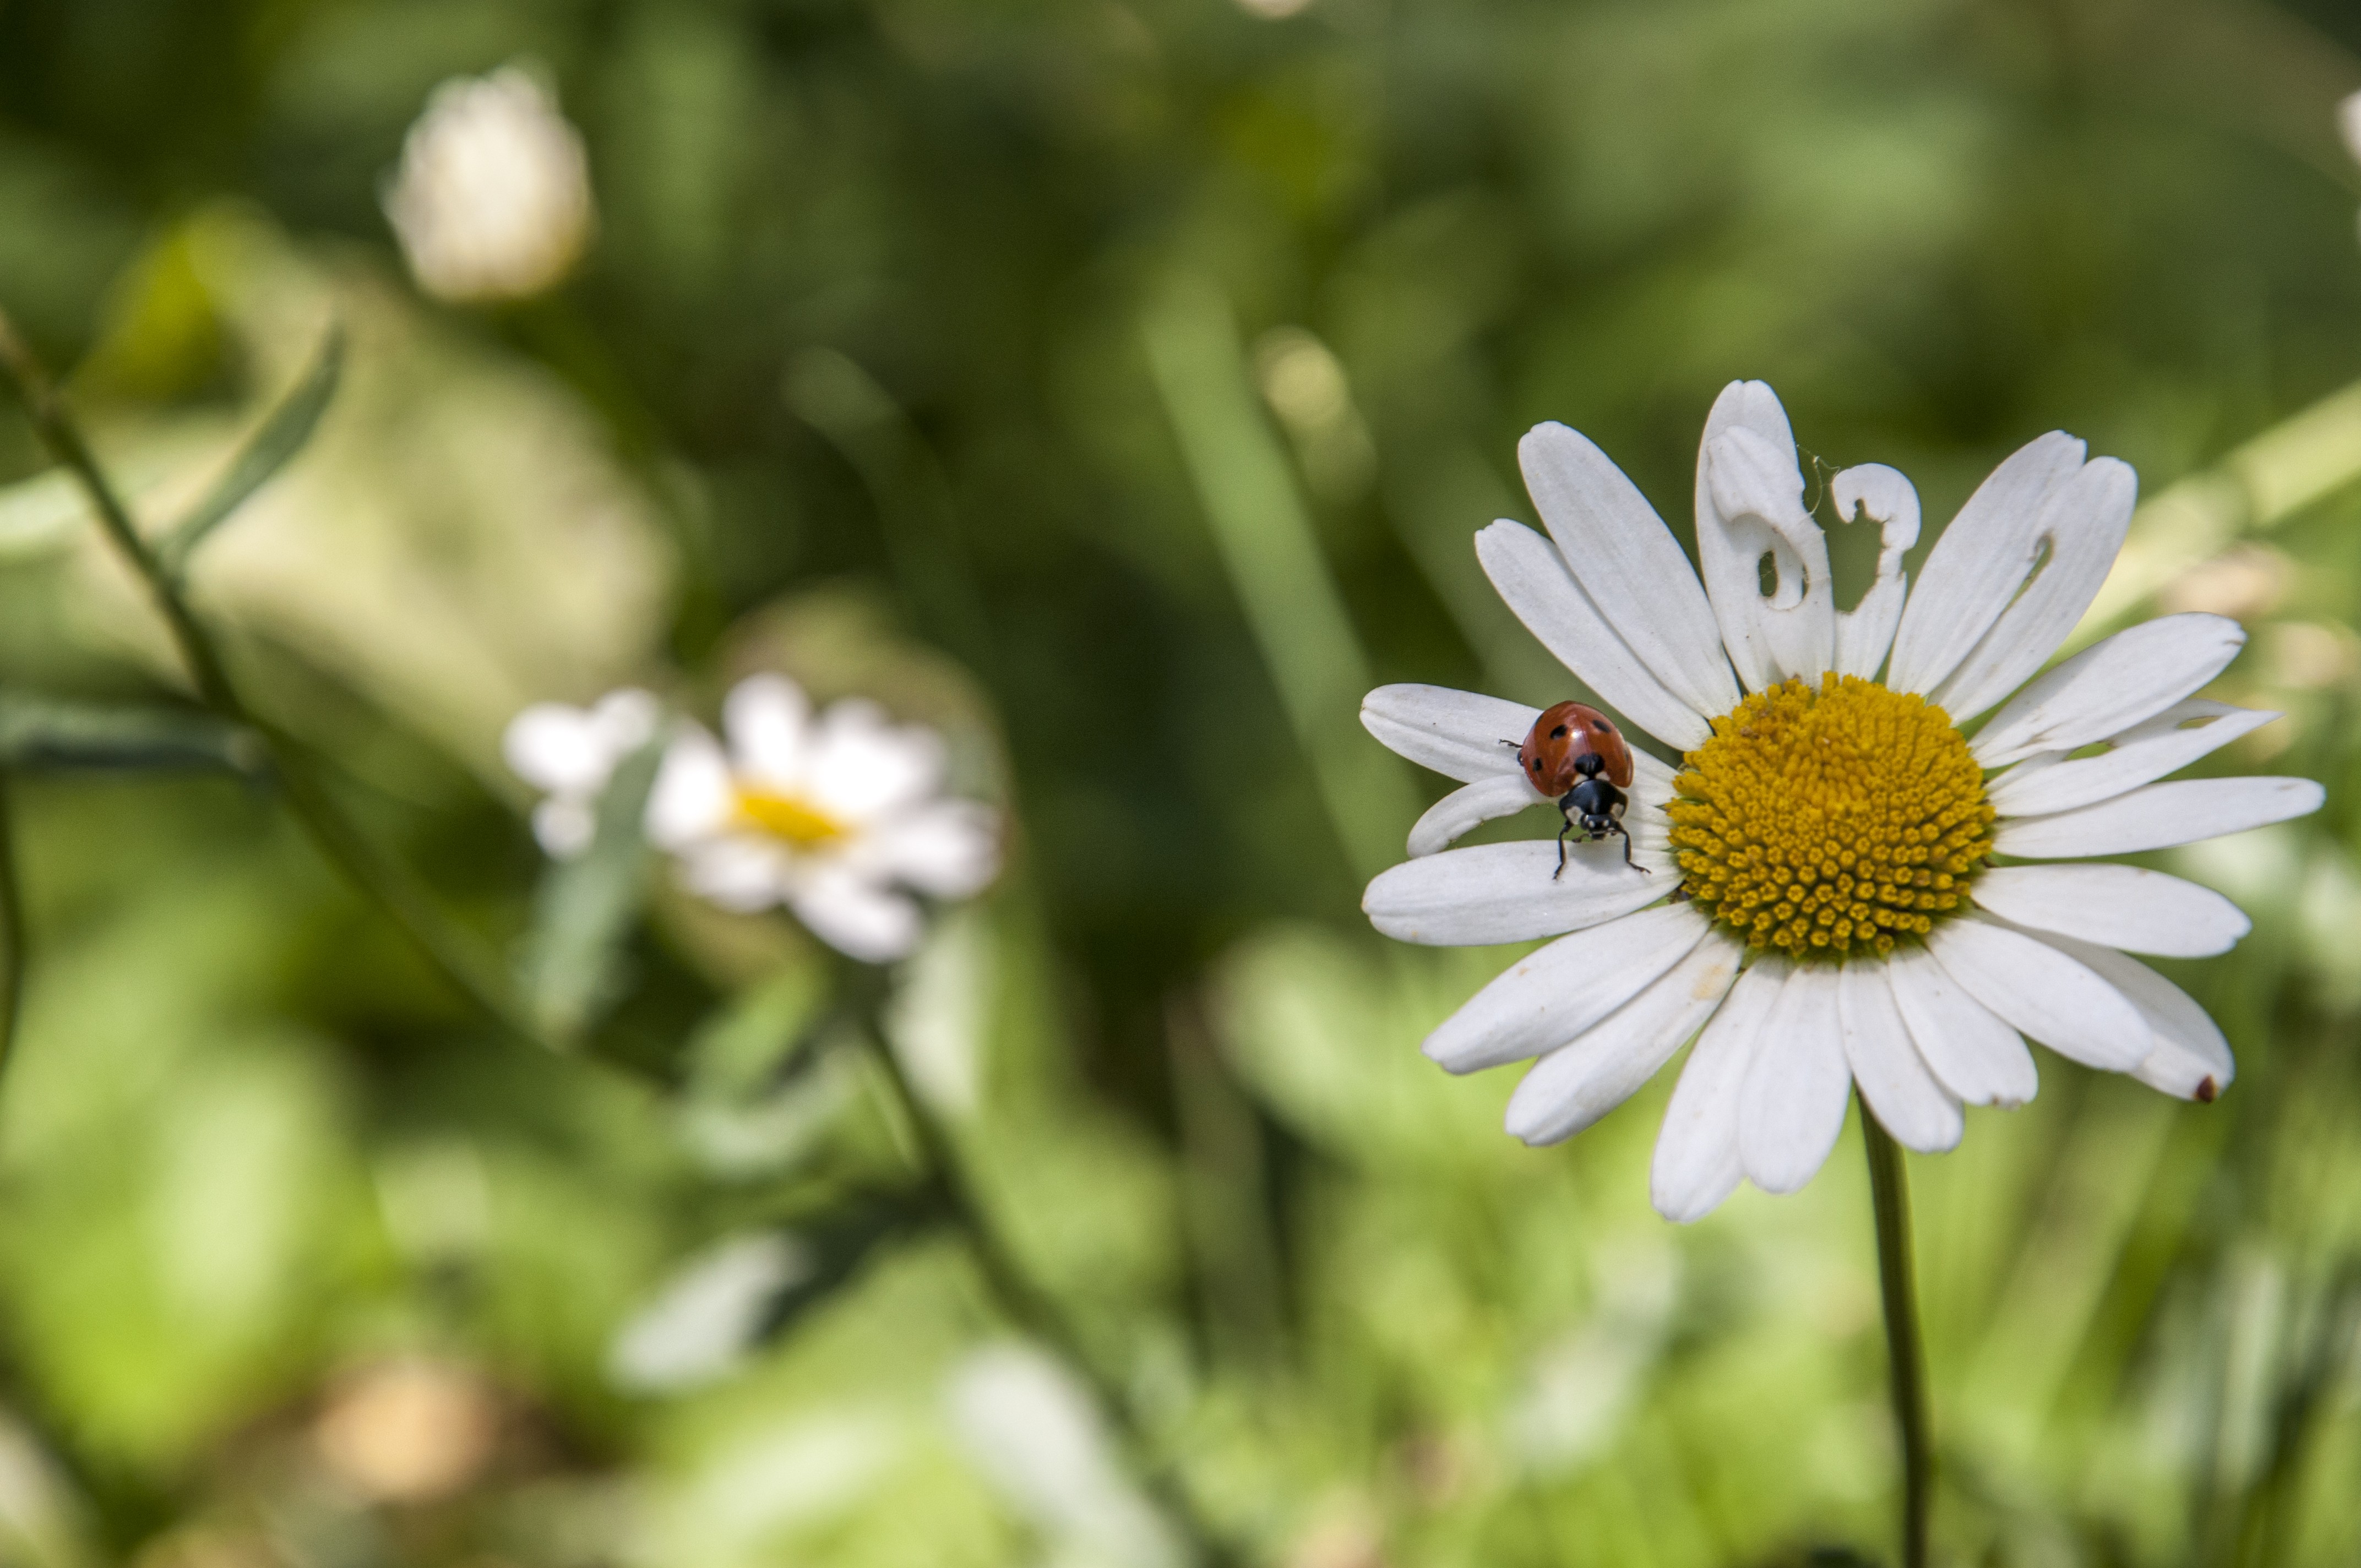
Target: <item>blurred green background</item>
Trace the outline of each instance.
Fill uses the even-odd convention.
[[[1895,1488],[1868,1203],[1855,1135],[1800,1196],[1741,1195],[1689,1230],[1648,1210],[1646,1157],[1671,1075],[1570,1146],[1528,1151],[1499,1131],[1512,1073],[1448,1080],[1415,1047],[1504,957],[1386,945],[1355,906],[1440,782],[1386,755],[1353,722],[1368,685],[1418,679],[1548,703],[1573,688],[1488,592],[1468,542],[1494,516],[1524,516],[1514,440],[1542,418],[1591,433],[1685,532],[1698,427],[1726,380],[1770,379],[1814,456],[1903,467],[1938,522],[2008,450],[2059,426],[2136,466],[2148,498],[2114,606],[2220,609],[2256,634],[2217,693],[2289,715],[2216,762],[2324,779],[2322,816],[2158,860],[2240,898],[2257,931],[2228,959],[2168,967],[2225,1025],[2242,1073],[2220,1104],[2191,1107],[2047,1057],[2033,1106],[1973,1114],[1959,1152],[1912,1161],[1943,1474],[1940,1560],[1997,1565],[2347,1563],[2361,1559],[2361,824],[2351,808],[2361,725],[2361,184],[2333,110],[2361,81],[2361,16],[2337,0],[1313,1],[1291,14],[1189,0],[0,0],[0,307],[62,372],[106,459],[152,518],[184,503],[341,320],[352,342],[342,389],[306,452],[207,548],[191,579],[259,707],[320,756],[366,830],[498,950],[527,960],[553,901],[497,741],[517,707],[640,681],[697,712],[756,667],[936,724],[1012,826],[1009,872],[895,976],[884,1031],[955,1130],[992,1211],[1147,1432],[1152,1461],[1247,1562],[1292,1568],[1794,1563],[1890,1558]],[[0,1105],[0,1561],[159,1568],[823,1564],[1160,1568],[1190,1558],[1048,1358],[1021,1345],[934,1211],[822,954],[785,925],[702,911],[655,870],[579,1047],[536,1054],[489,1031],[235,768],[71,770],[20,754],[11,778],[32,978]],[[599,227],[573,278],[523,303],[455,308],[412,288],[380,204],[407,130],[439,82],[524,60],[585,137]],[[0,693],[10,705],[186,706],[154,622],[11,401],[0,416]]]

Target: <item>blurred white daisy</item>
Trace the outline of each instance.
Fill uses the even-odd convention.
[[[1668,1219],[1699,1218],[1746,1179],[1775,1193],[1801,1188],[1833,1147],[1853,1084],[1896,1139],[1920,1152],[1949,1148],[1962,1134],[1962,1104],[2021,1104],[2037,1087],[2024,1036],[2092,1067],[2131,1073],[2170,1094],[2211,1100],[2235,1070],[2223,1034],[2186,993],[2126,952],[2187,957],[2226,951],[2250,925],[2221,894],[2167,874],[2089,859],[2191,843],[2316,810],[2320,785],[2285,777],[2155,782],[2278,716],[2195,698],[2246,641],[2236,623],[2208,614],[2172,615],[2123,631],[2037,674],[2085,611],[2121,546],[2136,497],[2133,471],[2055,432],[2015,453],[1978,489],[1934,546],[1914,593],[1901,562],[1918,534],[1918,499],[1904,476],[1878,465],[1844,470],[1829,485],[1839,517],[1876,519],[1883,541],[1874,585],[1850,612],[1834,607],[1826,538],[1808,512],[1787,417],[1767,385],[1726,389],[1706,425],[1695,489],[1700,576],[1639,490],[1591,442],[1560,424],[1539,425],[1520,444],[1521,466],[1550,537],[1504,521],[1476,536],[1480,561],[1510,609],[1609,705],[1686,759],[1679,771],[1635,752],[1630,829],[1640,873],[1613,841],[1577,845],[1562,876],[1552,839],[1444,850],[1477,823],[1543,804],[1516,757],[1536,709],[1445,688],[1395,685],[1370,693],[1361,717],[1376,738],[1411,760],[1465,782],[1412,828],[1409,861],[1375,878],[1363,906],[1381,932],[1411,942],[1468,946],[1573,934],[1521,959],[1432,1034],[1425,1053],[1455,1072],[1540,1057],[1510,1101],[1508,1130],[1535,1145],[1570,1136],[1620,1102],[1696,1037],[1656,1146],[1651,1194]]]
[[[2361,162],[2361,91],[2342,99],[2338,106],[2337,115],[2339,129],[2347,150],[2356,162]]]
[[[533,831],[544,851],[560,860],[575,857],[588,846],[595,832],[597,803],[620,762],[654,738],[662,712],[656,699],[646,691],[625,687],[607,695],[588,709],[548,702],[527,707],[511,720],[503,736],[503,757],[517,776],[546,793],[532,814]]]
[[[801,688],[781,676],[752,676],[730,691],[723,709],[726,747],[699,727],[686,726],[670,745],[651,797],[647,820],[651,840],[678,856],[687,886],[714,904],[745,913],[784,905],[818,937],[856,959],[881,963],[910,953],[921,935],[921,914],[911,891],[948,899],[978,892],[998,871],[996,820],[988,806],[941,795],[946,754],[940,736],[922,725],[895,726],[873,702],[844,698],[815,717]]]
[[[440,85],[406,137],[401,163],[384,196],[384,208],[420,288],[448,302],[475,302],[527,298],[553,286],[570,271],[587,247],[595,222],[583,141],[533,75],[512,65],[480,78],[454,79]]]

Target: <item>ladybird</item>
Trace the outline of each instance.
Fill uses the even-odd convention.
[[[1543,710],[1522,742],[1503,741],[1517,747],[1519,763],[1526,778],[1539,793],[1554,800],[1566,822],[1558,836],[1560,858],[1553,881],[1561,875],[1566,862],[1566,837],[1579,828],[1587,842],[1619,835],[1624,839],[1626,864],[1647,874],[1631,858],[1631,839],[1621,823],[1633,777],[1633,760],[1628,743],[1611,721],[1596,708],[1569,700]]]

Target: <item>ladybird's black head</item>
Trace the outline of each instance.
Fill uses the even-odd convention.
[[[1584,778],[1593,778],[1598,775],[1604,767],[1604,760],[1597,752],[1585,752],[1575,759],[1573,764],[1575,771]]]

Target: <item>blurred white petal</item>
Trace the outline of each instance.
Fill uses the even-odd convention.
[[[798,685],[776,674],[758,674],[740,681],[724,699],[723,724],[730,757],[737,770],[757,784],[782,794],[792,794],[799,787],[807,760],[808,700]]]
[[[906,956],[917,947],[922,927],[920,910],[914,899],[877,884],[840,867],[824,866],[797,879],[787,899],[796,917],[815,935],[849,956],[865,962],[885,963]]]
[[[670,742],[662,760],[645,810],[644,826],[650,840],[664,849],[676,850],[726,830],[737,817],[736,797],[728,763],[720,747],[708,733],[695,726],[684,726]]]

